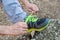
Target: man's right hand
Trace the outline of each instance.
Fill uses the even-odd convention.
[[[21,34],[20,35],[26,34],[28,29],[27,28],[27,23],[23,22],[20,22],[15,24],[10,28],[12,28],[11,31],[12,34],[15,35]]]
[[[6,26],[0,25],[0,35],[9,35],[13,36],[18,35],[22,35],[26,34],[28,29],[27,28],[27,24],[24,22],[20,22],[13,25],[9,26]]]

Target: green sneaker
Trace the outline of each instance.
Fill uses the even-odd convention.
[[[27,22],[28,28],[28,32],[32,32],[34,30],[39,32],[47,28],[50,22],[50,19],[48,18],[37,18],[36,15],[31,15],[33,14],[29,15],[26,19],[25,22]]]

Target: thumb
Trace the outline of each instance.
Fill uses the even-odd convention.
[[[32,14],[35,14],[35,11],[32,11]]]

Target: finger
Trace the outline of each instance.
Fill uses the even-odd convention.
[[[21,27],[24,29],[28,29],[28,27]]]
[[[22,28],[27,29],[29,27],[26,25],[24,26],[23,24]]]
[[[29,8],[24,8],[28,11],[30,12],[33,11]]]
[[[36,13],[36,10],[33,8],[31,8],[29,9],[33,11],[31,11],[33,14]]]
[[[32,10],[30,9],[27,10],[30,12],[32,12]]]
[[[34,8],[32,9],[35,13],[39,11],[38,7],[34,7],[36,8],[32,7]]]
[[[21,31],[27,31],[29,29],[24,29]]]
[[[40,8],[36,7],[36,11],[39,11],[39,9]]]
[[[26,31],[22,31],[21,34],[26,34],[28,32]]]
[[[37,12],[39,9],[36,5],[35,8],[33,7]]]
[[[23,28],[20,29],[23,31],[27,31],[29,29]]]
[[[36,13],[34,12],[36,11],[32,11],[32,14]]]
[[[35,9],[34,11],[33,8],[30,8],[26,10],[29,10],[27,11],[34,13],[32,14],[36,13]]]
[[[25,22],[21,22],[17,25],[24,28],[27,28],[27,23]]]
[[[23,31],[23,34],[26,34],[27,32],[28,31]]]
[[[38,11],[36,7],[36,9],[33,8],[34,13],[35,12],[38,12],[39,10]]]

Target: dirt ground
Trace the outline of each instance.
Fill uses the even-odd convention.
[[[60,19],[60,0],[30,0],[31,3],[35,3],[39,7],[40,10],[39,11],[37,14],[38,17],[48,17],[48,18],[52,18],[52,19]],[[60,40],[59,38],[60,38],[59,34],[60,35],[60,29],[59,29],[60,27],[56,27],[56,26],[55,27],[51,27],[50,30],[48,28],[47,31],[46,30],[40,33],[39,35],[36,36],[40,37],[35,40]],[[4,9],[2,7],[0,7],[0,25],[11,25],[12,23],[8,20],[6,13],[4,12]],[[0,40],[19,40],[19,37],[21,38],[20,36],[17,36],[17,37],[7,37],[7,36],[1,36]],[[53,22],[51,23],[54,26]],[[56,27],[56,29],[54,29]],[[56,33],[54,34],[54,33]],[[49,34],[47,35],[47,34]],[[39,36],[39,35],[41,35]],[[59,30],[59,31],[58,31]],[[50,31],[50,32],[49,31]],[[49,33],[48,32],[49,32]],[[46,35],[45,34],[46,34]],[[45,36],[44,35],[45,35]]]

